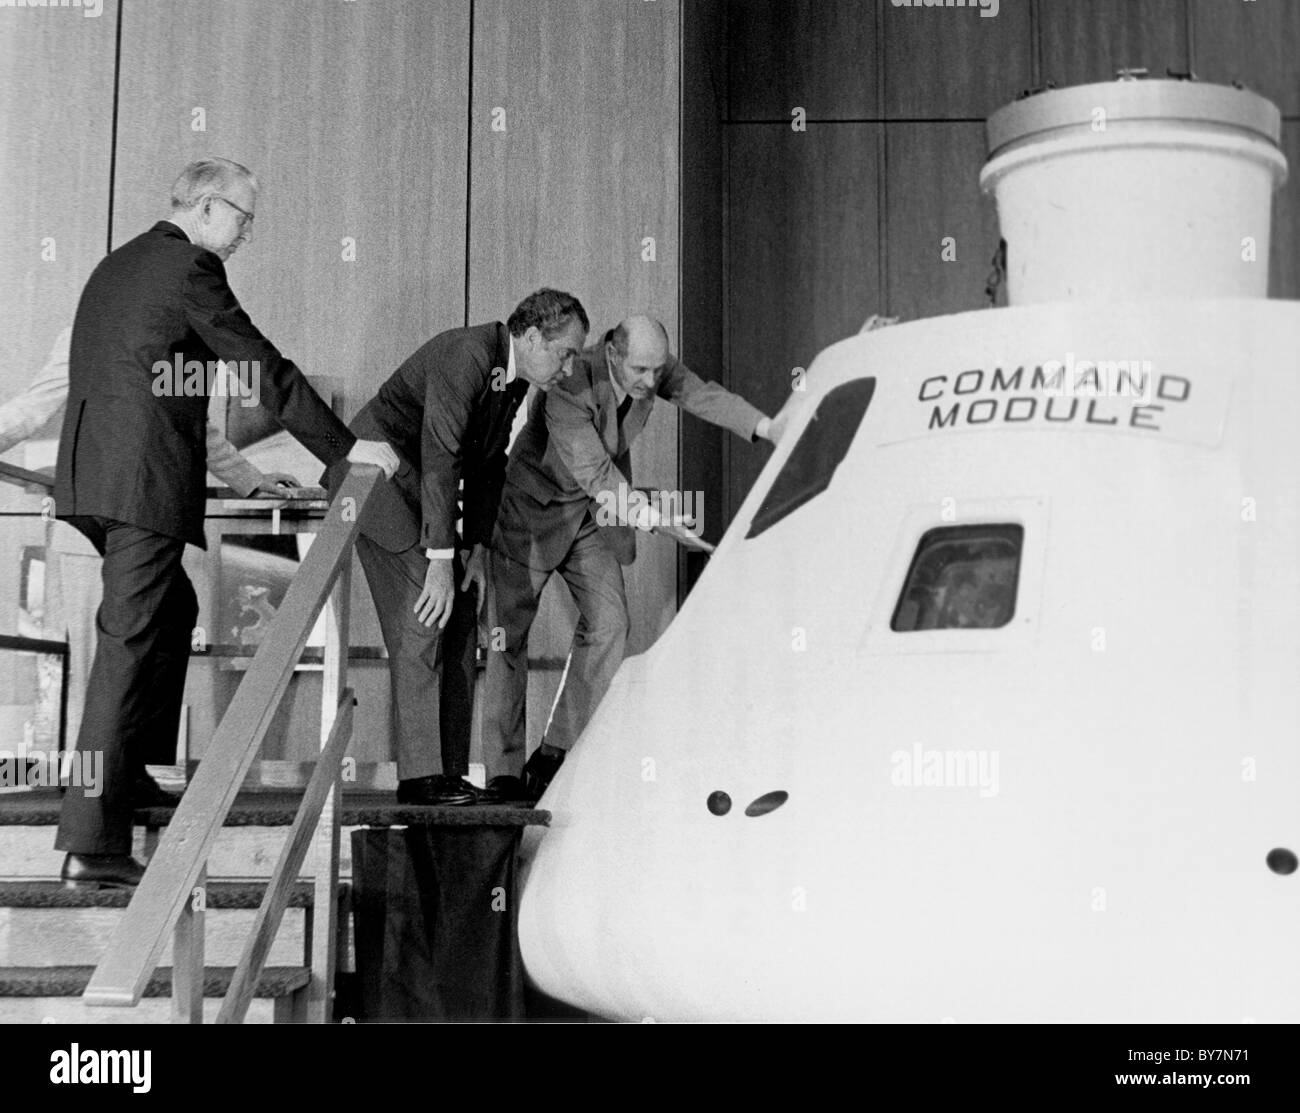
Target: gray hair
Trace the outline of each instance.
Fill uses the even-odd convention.
[[[235,162],[222,158],[204,158],[190,163],[182,171],[171,188],[171,204],[173,210],[191,209],[206,195],[213,194],[222,195],[238,181],[246,181],[255,192],[259,188],[256,176],[247,168]]]
[[[584,334],[590,330],[589,320],[585,310],[577,298],[570,294],[550,288],[543,288],[527,296],[511,314],[507,322],[507,328],[512,336],[522,337],[530,327],[537,327],[545,339],[550,340],[565,330],[571,320],[577,320]]]

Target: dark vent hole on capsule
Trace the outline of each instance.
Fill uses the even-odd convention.
[[[744,811],[747,816],[755,817],[765,815],[777,809],[787,801],[788,793],[782,790],[777,790],[763,795],[752,802]]]
[[[1281,875],[1290,875],[1296,871],[1298,862],[1296,853],[1286,848],[1275,848],[1269,852],[1266,858],[1267,866],[1275,873]]]

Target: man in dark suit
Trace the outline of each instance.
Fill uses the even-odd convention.
[[[55,846],[68,852],[62,874],[68,885],[133,885],[143,869],[130,855],[132,804],[152,802],[159,790],[144,771],[144,757],[160,740],[175,740],[198,600],[180,562],[186,543],[204,547],[205,433],[209,389],[220,360],[243,365],[242,380],[280,423],[326,463],[344,459],[395,470],[396,460],[388,446],[357,440],[310,387],[303,374],[255,328],[228,286],[223,262],[251,235],[258,184],[248,169],[223,159],[207,159],[188,165],[172,188],[172,216],[114,251],[97,265],[81,296],[72,331],[68,399],[58,458],[55,493],[57,515],[82,531],[102,556],[103,600],[78,749],[103,753],[103,784],[68,787]],[[197,371],[191,378],[172,373],[187,366]]]
[[[770,419],[741,398],[697,376],[670,354],[667,334],[659,322],[639,315],[623,322],[581,355],[571,378],[533,403],[510,457],[492,549],[492,597],[503,648],[492,647],[488,655],[483,728],[484,755],[493,795],[503,799],[536,800],[601,700],[623,658],[629,623],[622,568],[636,557],[635,530],[659,529],[661,511],[632,486],[631,445],[647,421],[657,396],[746,439],[777,440],[786,418]],[[545,583],[558,571],[580,611],[563,687],[556,700],[544,741],[524,765],[528,636]]]
[[[356,435],[377,437],[394,447],[402,462],[397,477],[366,509],[357,549],[376,607],[390,661],[393,725],[396,741],[400,803],[427,805],[466,804],[478,798],[464,775],[468,768],[478,604],[486,589],[486,555],[496,517],[513,418],[531,383],[544,393],[571,368],[585,341],[589,321],[580,303],[569,294],[543,288],[522,301],[506,322],[450,330],[434,337],[400,366],[351,424]],[[463,509],[458,509],[457,491],[463,480]],[[457,517],[463,519],[462,536],[457,536]]]

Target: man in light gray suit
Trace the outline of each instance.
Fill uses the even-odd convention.
[[[483,711],[483,750],[491,794],[502,800],[532,801],[540,796],[605,693],[623,658],[629,625],[622,567],[635,559],[635,530],[651,531],[661,527],[661,511],[632,486],[630,446],[645,425],[657,397],[748,440],[778,440],[785,418],[770,419],[742,398],[701,379],[670,354],[667,334],[659,322],[640,315],[622,322],[576,360],[573,374],[545,395],[536,394],[510,457],[493,538],[490,575],[494,633],[489,645]],[[553,573],[561,574],[579,610],[566,676],[543,743],[525,765],[527,641],[543,588]]]

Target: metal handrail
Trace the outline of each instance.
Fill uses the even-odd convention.
[[[303,801],[280,855],[217,1018],[217,1023],[241,1023],[252,1000],[259,976],[267,961],[281,921],[330,793],[336,789],[338,773],[351,733],[355,696],[351,689],[346,689],[337,709],[337,717],[304,795]]]
[[[54,477],[33,471],[0,461],[0,480],[18,486],[37,486],[52,491],[54,486]]]
[[[319,765],[334,765],[320,775],[332,778],[319,804],[325,855],[316,876],[317,902],[337,892],[338,820],[335,798],[346,740],[340,746],[334,728],[347,670],[347,603],[352,552],[363,511],[382,475],[377,467],[352,467],[308,552],[172,818],[141,881],[83,995],[85,1004],[100,1006],[135,1006],[160,962],[170,931],[202,920],[191,914],[210,852],[273,719],[316,618],[333,592],[327,626],[327,652],[322,718],[323,753]],[[316,1020],[327,1018],[333,968],[318,969],[317,957],[332,958],[333,932],[318,925],[313,953],[311,1001]],[[180,992],[202,994],[201,974],[194,985],[195,941],[191,936],[178,937],[188,961]],[[350,713],[339,718],[345,735],[350,733]],[[263,908],[275,899],[275,884],[269,886]],[[334,905],[323,910],[332,924]],[[250,970],[254,985],[261,970]],[[193,1018],[193,1009],[176,1010]]]

